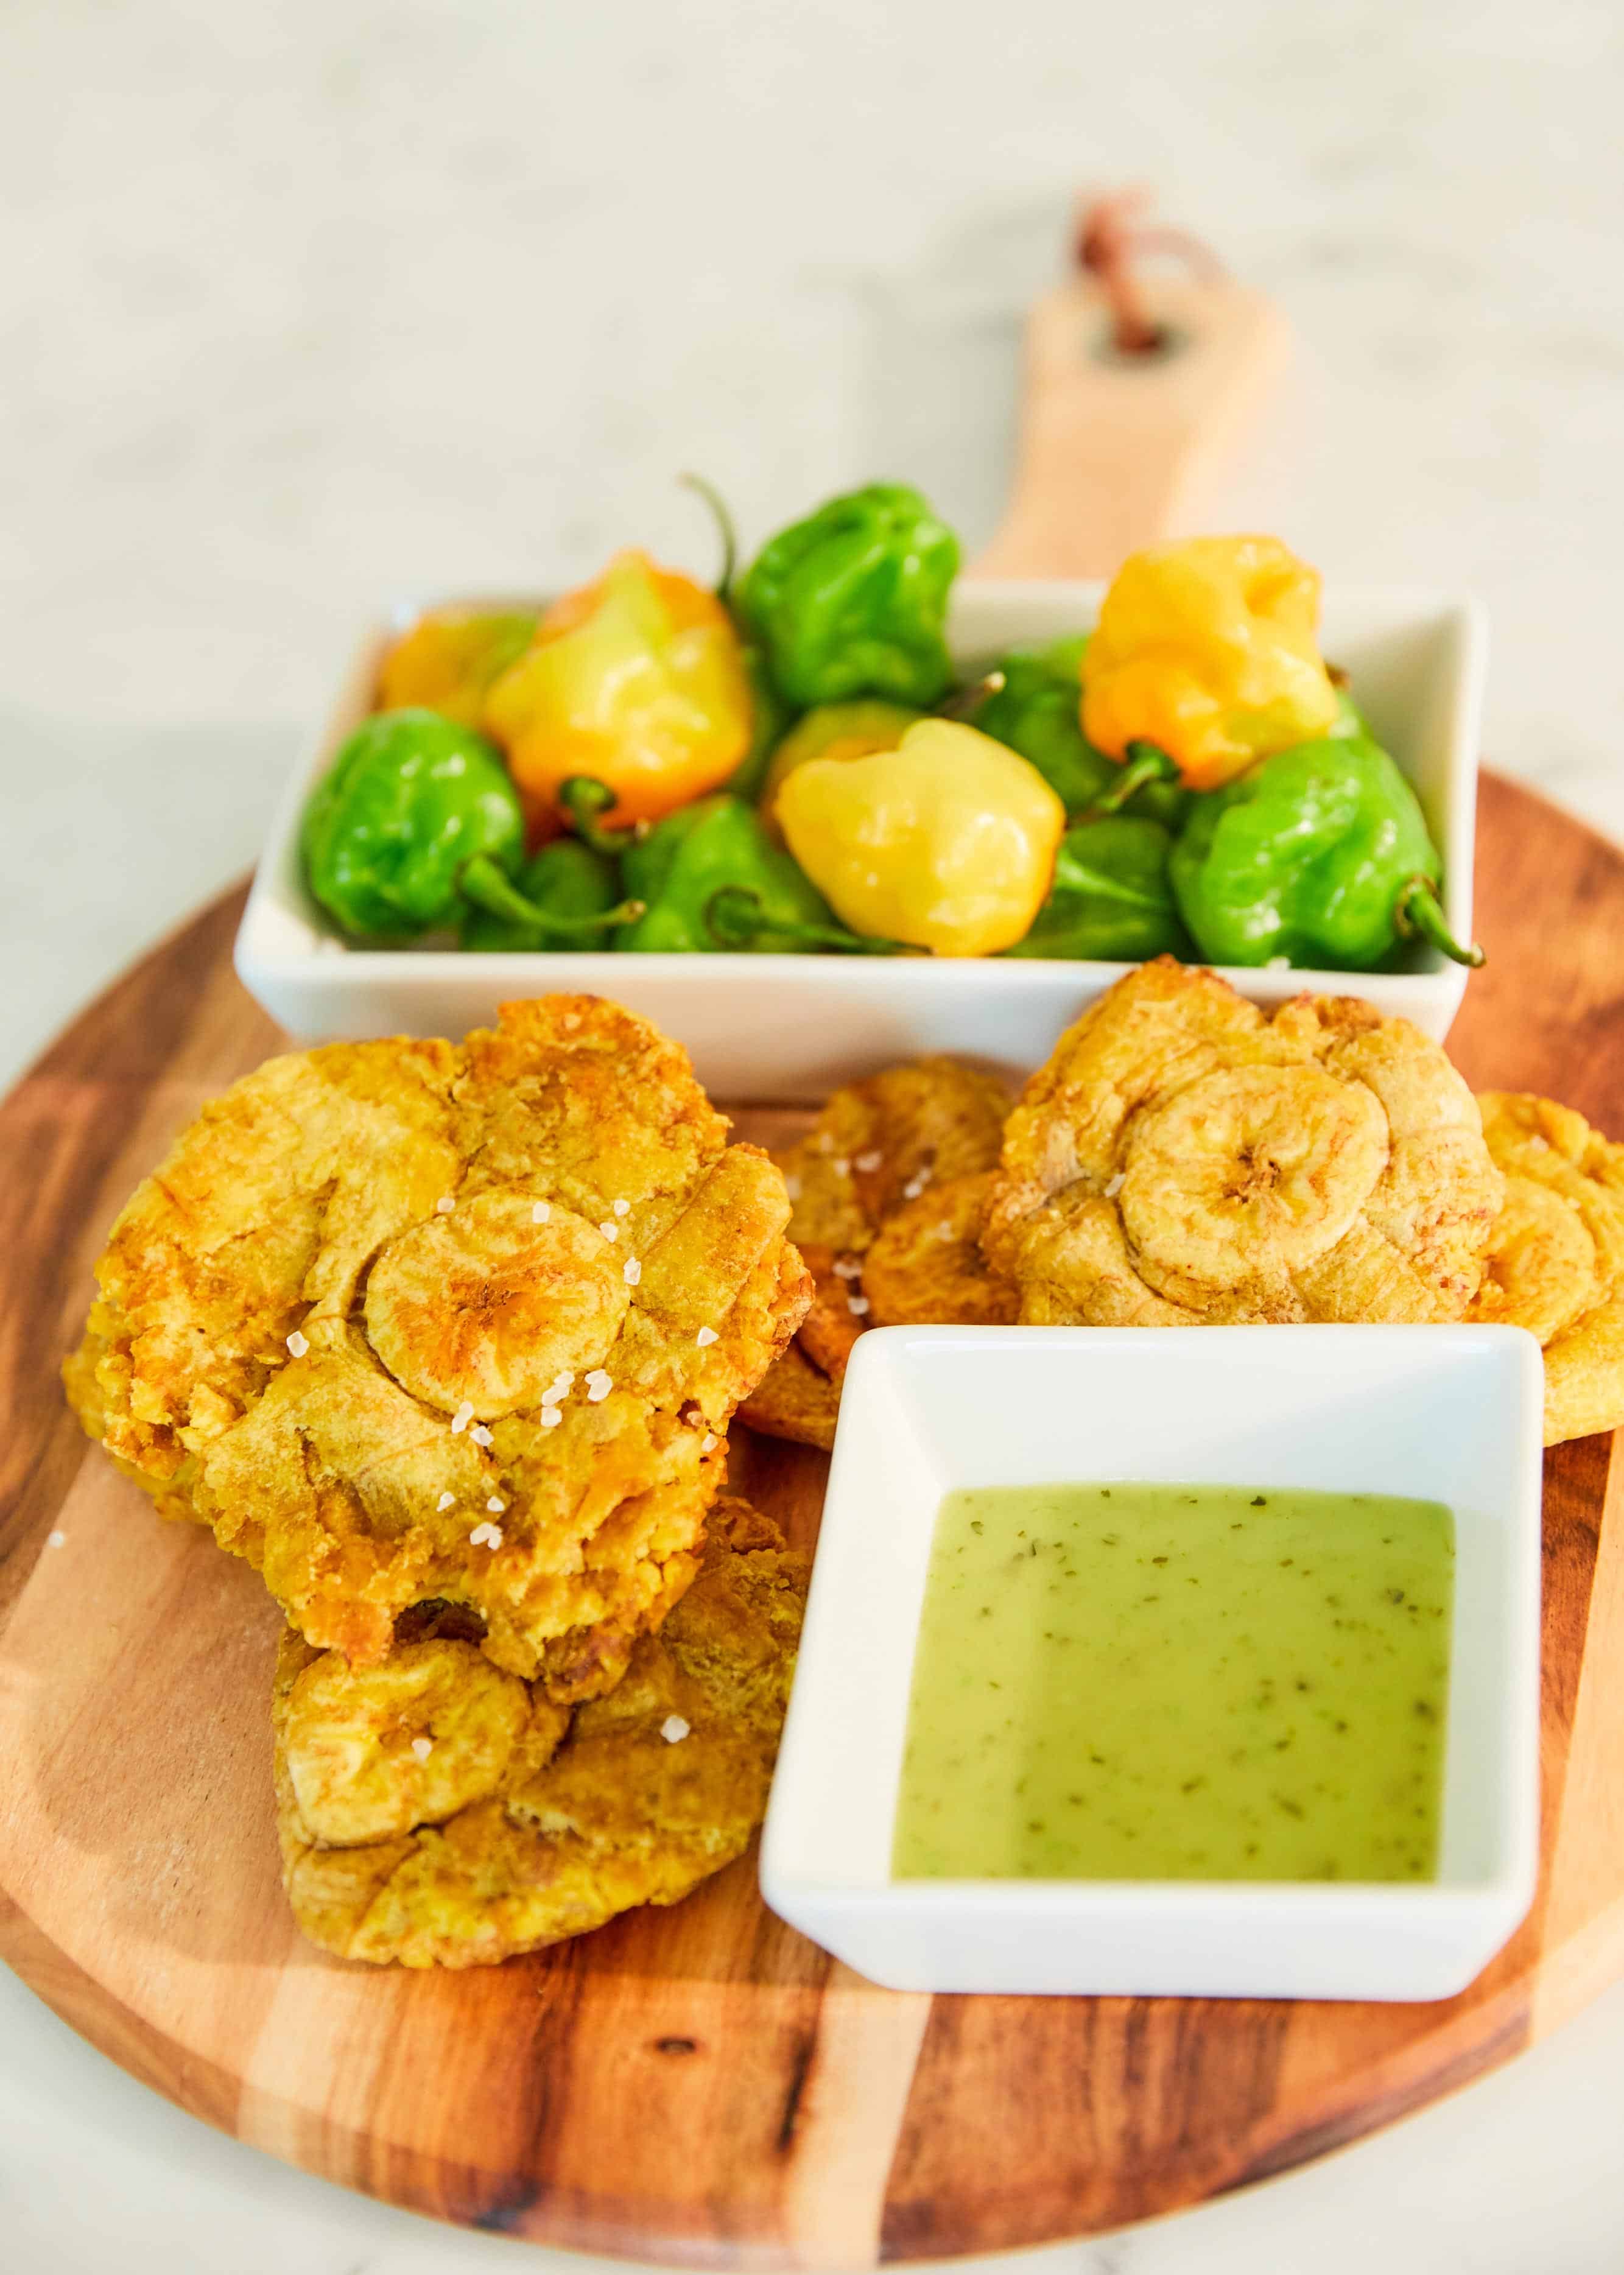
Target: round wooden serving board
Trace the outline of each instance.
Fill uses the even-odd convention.
[[[60,1039],[0,1110],[0,1209],[7,1278],[0,1334],[0,1952],[59,2013],[126,2068],[209,2121],[311,2170],[419,2211],[576,2248],[705,2264],[844,2266],[1028,2245],[1119,2226],[1281,2171],[1461,2083],[1547,2032],[1624,1964],[1624,1518],[1605,1440],[1573,1444],[1547,1457],[1542,1876],[1533,1915],[1511,1945],[1463,1996],[1431,2007],[922,1997],[874,1990],[765,1912],[746,1857],[675,1909],[633,1914],[585,1939],[490,1971],[423,1976],[336,1963],[298,1939],[281,1896],[273,1834],[267,1697],[276,1616],[255,1576],[193,1528],[164,1524],[78,1432],[56,1380],[90,1295],[90,1266],[114,1212],[186,1117],[283,1041],[231,975],[239,895],[215,905],[125,978]],[[1520,789],[1484,782],[1477,863],[1488,971],[1473,980],[1452,1047],[1473,1084],[1546,1090],[1624,1133],[1624,857]],[[821,1493],[823,1458],[736,1432],[736,1479],[811,1545]],[[738,1112],[742,1133],[782,1137],[795,1116]]]

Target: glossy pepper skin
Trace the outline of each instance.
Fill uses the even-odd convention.
[[[489,687],[530,645],[537,624],[536,611],[497,611],[449,608],[427,612],[389,649],[380,670],[379,708],[427,707],[472,729],[480,727]]]
[[[1069,828],[1057,852],[1053,888],[1025,937],[1004,952],[1015,958],[1075,958],[1136,963],[1166,953],[1189,960],[1190,944],[1179,915],[1167,869],[1173,840],[1166,827],[1148,818],[1123,815]]]
[[[515,881],[517,888],[550,922],[526,921],[478,907],[469,910],[461,927],[461,946],[471,952],[554,951],[564,946],[609,948],[621,896],[616,861],[573,837],[563,837],[544,847],[526,862]],[[584,928],[575,938],[560,938],[560,921]]]
[[[1219,787],[1262,756],[1330,733],[1338,714],[1338,699],[1317,646],[1318,575],[1272,537],[1197,538],[1157,547],[1129,557],[1112,582],[1082,662],[1083,731],[1099,750],[1120,760],[1132,741],[1149,742],[1173,758],[1185,783],[1200,790]]]
[[[790,850],[852,931],[958,957],[995,954],[1024,936],[1048,893],[1066,816],[1059,797],[1031,765],[1007,746],[961,722],[929,719],[908,729],[895,749],[854,760],[812,760],[789,776],[779,795],[777,814]]]
[[[869,695],[925,709],[938,700],[950,684],[951,667],[943,631],[948,592],[960,563],[957,540],[916,489],[880,483],[835,498],[768,540],[734,591],[739,617],[764,646],[774,682],[785,699],[799,709]]]
[[[777,797],[789,775],[812,759],[824,757],[844,760],[896,747],[903,734],[926,714],[915,708],[873,699],[858,699],[819,707],[804,714],[772,752],[758,801],[765,820],[774,828]]]
[[[965,714],[968,722],[1020,752],[1044,775],[1071,816],[1080,814],[1112,787],[1118,770],[1115,763],[1091,744],[1082,731],[1080,669],[1089,635],[1073,635],[1043,646],[1012,651],[997,662],[1005,684]],[[1175,826],[1181,818],[1189,797],[1175,782],[1147,783],[1127,801],[1123,810]]]
[[[533,916],[511,881],[525,856],[525,826],[519,802],[497,751],[479,733],[425,707],[375,714],[351,735],[307,802],[299,840],[306,881],[313,896],[345,931],[357,937],[400,941],[459,920],[471,903]]]
[[[1237,780],[1197,801],[1171,857],[1170,873],[1182,915],[1200,954],[1216,963],[1257,967],[1282,956],[1295,966],[1357,971],[1384,964],[1406,936],[1419,934],[1461,961],[1481,962],[1481,953],[1450,940],[1435,895],[1442,866],[1413,790],[1389,754],[1367,738],[1318,739],[1271,755]]]
[[[713,593],[632,549],[618,553],[600,578],[554,604],[540,619],[533,644],[490,687],[483,723],[506,752],[514,780],[531,798],[553,805],[561,782],[580,775],[605,782],[616,794],[611,820],[619,824],[659,818],[726,782],[751,752],[755,710],[737,634],[727,608]]]
[[[752,945],[758,952],[772,952],[787,945],[769,931],[774,920],[791,927],[829,925],[829,908],[789,854],[771,841],[754,806],[726,792],[702,799],[661,821],[624,855],[621,871],[625,889],[647,905],[642,918],[618,934],[616,946],[630,952],[720,952],[727,944],[714,934],[706,918],[714,896],[727,888],[741,888],[758,896],[765,929]]]

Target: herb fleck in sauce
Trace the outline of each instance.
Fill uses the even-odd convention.
[[[1120,1484],[967,1490],[948,1496],[938,1516],[916,1659],[892,1867],[897,1877],[976,1877],[1415,1880],[1436,1871],[1454,1583],[1454,1517],[1443,1505],[1382,1496]]]

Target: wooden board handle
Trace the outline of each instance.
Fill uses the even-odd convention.
[[[973,577],[1108,577],[1135,548],[1189,528],[1216,471],[1228,458],[1277,381],[1288,355],[1290,335],[1283,316],[1265,298],[1228,278],[1147,281],[1144,295],[1151,314],[1171,343],[1167,350],[1134,358],[1112,351],[1107,300],[1092,281],[1078,276],[1040,299],[1028,320],[1016,478],[1006,517],[987,548],[967,572]]]

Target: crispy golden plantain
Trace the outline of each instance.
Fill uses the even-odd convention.
[[[930,1184],[995,1165],[1009,1099],[997,1077],[947,1056],[933,1056],[899,1065],[834,1092],[806,1137],[776,1158],[786,1174],[794,1206],[790,1236],[837,1252],[861,1253],[886,1219]]]
[[[657,1635],[639,1636],[617,1689],[570,1711],[488,1661],[473,1644],[433,1634],[363,1669],[285,1635],[273,1691],[276,1798],[285,1886],[299,1927],[314,1941],[342,1957],[413,1967],[485,1965],[591,1930],[640,1903],[672,1904],[742,1852],[763,1814],[798,1640],[807,1570],[771,1523],[740,1500],[718,1501],[699,1576]]]
[[[400,1614],[428,1598],[472,1606],[494,1662],[568,1700],[607,1689],[691,1580],[706,1508],[721,1478],[729,1416],[794,1333],[812,1291],[786,1230],[790,1206],[782,1176],[759,1148],[731,1146],[681,1050],[634,1016],[590,995],[563,995],[502,1007],[498,1026],[453,1044],[404,1039],[335,1046],[273,1060],[203,1110],[120,1213],[96,1272],[102,1290],[66,1383],[85,1425],[170,1514],[193,1514],[254,1566],[305,1637],[366,1665],[385,1658]]]
[[[866,1323],[867,1306],[861,1291],[862,1261],[851,1254],[839,1255],[814,1244],[806,1244],[800,1251],[813,1283],[813,1300],[797,1333],[797,1342],[803,1354],[838,1388],[857,1339]]]
[[[857,1334],[872,1321],[862,1273],[865,1253],[883,1226],[935,1187],[990,1168],[997,1161],[1008,1095],[996,1077],[948,1057],[936,1056],[903,1063],[834,1092],[806,1137],[774,1158],[784,1171],[793,1206],[790,1230],[813,1271],[817,1292],[793,1347],[773,1366],[740,1411],[742,1419],[764,1432],[827,1449],[832,1445],[844,1368]]]
[[[1023,1320],[1099,1324],[1260,1323],[1316,1320],[1417,1322],[1459,1319],[1476,1291],[1502,1190],[1469,1091],[1436,1044],[1358,999],[1300,996],[1267,1017],[1213,974],[1160,958],[1121,980],[1067,1032],[1010,1115],[982,1239],[990,1263],[1021,1289]]]
[[[993,1173],[982,1170],[934,1185],[892,1215],[880,1229],[863,1260],[863,1292],[872,1304],[867,1323],[875,1326],[920,1324],[993,1325],[1012,1323],[1017,1317],[1020,1297],[1013,1285],[993,1272],[980,1250],[979,1236]]]
[[[841,1395],[840,1387],[806,1358],[797,1339],[780,1356],[738,1410],[738,1418],[762,1433],[828,1450],[833,1447]]]
[[[1533,1333],[1545,1349],[1546,1444],[1624,1426],[1624,1146],[1603,1138],[1577,1112],[1530,1094],[1491,1092],[1479,1099],[1488,1149],[1506,1177],[1506,1199],[1491,1241],[1485,1279],[1467,1316],[1477,1322],[1520,1326]]]

